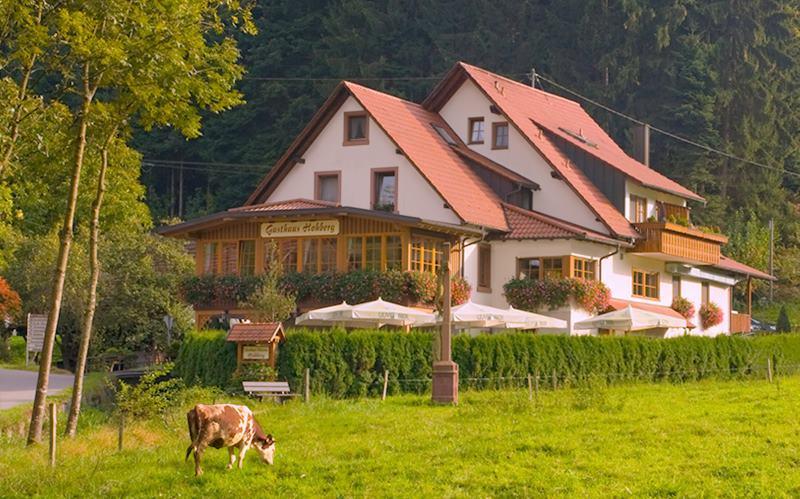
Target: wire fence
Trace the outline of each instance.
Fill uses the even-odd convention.
[[[599,372],[579,373],[554,369],[549,372],[535,371],[522,375],[474,376],[459,378],[460,389],[490,390],[495,389],[515,389],[556,390],[561,389],[620,385],[636,383],[658,383],[681,384],[707,380],[734,380],[744,381],[763,380],[767,382],[779,382],[780,378],[800,374],[800,364],[775,364],[769,359],[763,364],[726,368],[700,368],[693,370],[635,370],[627,372]],[[431,390],[432,378],[404,378],[392,377],[390,371],[375,381],[369,392],[374,394],[376,386],[382,382],[384,386],[382,391],[392,395],[403,393],[423,393]]]

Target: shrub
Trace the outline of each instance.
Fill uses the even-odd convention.
[[[782,305],[780,309],[776,324],[776,332],[792,332],[792,325],[785,305]]]
[[[137,418],[146,418],[161,414],[178,402],[183,382],[180,378],[170,378],[169,375],[173,369],[173,364],[164,364],[155,367],[144,374],[136,385],[130,385],[120,381],[114,388],[116,399],[117,411],[125,416]]]
[[[711,378],[763,377],[767,357],[771,358],[775,369],[800,363],[800,335],[776,335],[752,338],[722,336],[714,338],[690,337],[661,340],[638,337],[592,337],[540,336],[521,333],[473,336],[457,335],[453,341],[453,360],[459,364],[461,386],[475,388],[497,387],[519,382],[529,374],[539,373],[544,383],[550,384],[554,370],[559,382],[580,386],[592,383],[614,384],[631,381],[665,381],[678,382]],[[354,397],[380,394],[384,370],[389,370],[389,392],[423,392],[430,389],[434,334],[426,332],[401,333],[390,331],[363,330],[348,332],[337,330],[319,332],[293,328],[287,332],[287,341],[280,346],[277,361],[277,379],[289,381],[294,392],[302,391],[304,370],[310,368],[312,391],[338,397]],[[227,387],[231,385],[236,363],[234,352],[214,357],[213,352],[225,346],[215,340],[199,341],[194,333],[184,345],[176,369],[187,382]],[[181,367],[181,359],[205,359],[199,367]]]
[[[691,319],[695,314],[695,308],[693,303],[689,300],[683,297],[675,297],[671,305],[671,308],[681,314],[685,319]]]
[[[723,322],[723,313],[720,307],[716,304],[710,301],[709,303],[702,305],[699,312],[700,314],[701,324],[704,330],[717,325]]]
[[[231,377],[236,367],[236,348],[234,344],[225,340],[227,334],[223,331],[211,330],[190,333],[185,336],[175,364],[175,373],[182,378],[190,385],[216,386],[223,389],[229,386]]]
[[[507,300],[514,307],[522,310],[535,311],[545,308],[554,309],[568,305],[570,297],[582,308],[593,313],[599,313],[604,311],[609,307],[610,291],[603,283],[599,281],[570,278],[551,280],[536,280],[521,278],[513,278],[504,285],[504,293]]]

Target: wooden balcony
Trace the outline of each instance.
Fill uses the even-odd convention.
[[[749,333],[751,330],[751,316],[748,314],[739,313],[735,312],[731,312],[730,321],[730,334],[743,333]]]
[[[727,242],[727,237],[719,234],[708,233],[697,229],[669,222],[646,222],[634,224],[643,237],[637,241],[632,253],[639,253],[667,261],[677,261],[694,264],[717,264],[720,259],[720,247]]]

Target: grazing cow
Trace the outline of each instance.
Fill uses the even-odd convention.
[[[234,446],[239,449],[239,459],[238,468],[242,468],[246,452],[253,445],[267,464],[273,464],[275,448],[275,441],[271,435],[265,435],[258,423],[255,419],[251,410],[246,406],[226,404],[206,405],[198,404],[187,413],[187,417],[191,443],[186,452],[186,461],[193,450],[194,453],[196,477],[202,474],[200,462],[203,451],[209,446],[216,448],[228,447],[230,460],[227,469],[231,469],[236,461]]]

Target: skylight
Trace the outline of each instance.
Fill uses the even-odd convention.
[[[453,146],[457,145],[457,143],[452,137],[447,130],[440,126],[435,124],[430,124],[434,129],[440,136],[446,142],[450,145]]]
[[[582,132],[575,132],[571,130],[561,127],[558,129],[569,135],[575,139],[589,146],[594,148],[598,148],[597,144],[590,141],[587,137],[583,136]]]

